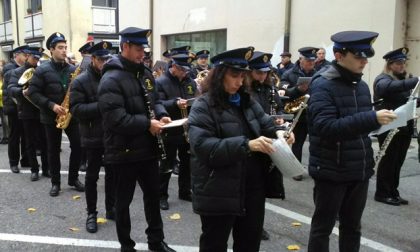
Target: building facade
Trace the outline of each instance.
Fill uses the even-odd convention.
[[[90,38],[98,42],[105,39],[113,42],[114,50],[118,50],[118,32],[126,27],[133,26],[153,29],[151,43],[154,60],[160,60],[162,52],[168,48],[190,44],[193,51],[209,49],[213,55],[224,50],[252,45],[258,50],[273,53],[273,64],[279,63],[279,54],[284,50],[291,52],[293,61],[297,59],[297,50],[301,47],[308,46],[323,47],[327,49],[327,59],[333,59],[330,37],[335,32],[345,30],[369,30],[381,33],[375,43],[376,56],[370,60],[363,78],[371,84],[376,76],[382,71],[384,64],[382,57],[387,51],[404,46],[410,47],[408,67],[409,71],[416,75],[420,75],[420,16],[414,14],[420,13],[420,1],[416,0],[334,0],[267,0],[263,1],[239,0],[185,0],[181,1],[165,0],[0,0],[0,34],[1,58],[6,59],[13,48],[26,43],[45,46],[46,38],[53,32],[60,31],[67,37],[70,52],[74,52]]]

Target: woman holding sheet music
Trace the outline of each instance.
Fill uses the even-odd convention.
[[[387,204],[396,206],[408,204],[408,200],[401,197],[398,191],[400,172],[406,156],[407,151],[411,142],[413,130],[413,120],[409,120],[406,126],[399,128],[399,132],[394,136],[388,147],[385,155],[380,162],[378,167],[375,200]],[[382,57],[386,60],[384,71],[374,80],[374,100],[383,99],[383,102],[375,107],[376,110],[385,109],[395,109],[407,102],[412,90],[420,79],[417,77],[409,79],[406,70],[406,64],[408,49],[404,47],[389,52]],[[379,145],[382,146],[389,131],[378,136]]]

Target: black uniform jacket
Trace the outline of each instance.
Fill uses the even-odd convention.
[[[156,115],[157,119],[163,116],[167,116],[167,112],[157,99],[157,94],[154,87],[154,79],[149,69],[142,64],[135,64],[120,56],[113,56],[104,66],[98,92],[99,98],[98,102],[100,111],[103,119],[105,151],[105,162],[112,164],[117,164],[137,162],[143,160],[157,159],[159,155],[158,149],[157,138],[149,132],[151,115],[151,110]],[[150,106],[152,110],[148,109],[147,101],[145,95],[146,88],[151,102]]]
[[[187,76],[184,80],[180,81],[177,77],[173,76],[167,69],[160,77],[156,79],[156,87],[159,95],[159,99],[162,103],[172,120],[181,119],[182,117],[181,111],[178,106],[176,101],[180,98],[185,99],[189,99],[194,98],[197,94],[197,86],[194,80]],[[183,127],[176,127],[174,128],[165,129],[163,133],[168,140],[179,141],[182,136],[183,132]],[[187,109],[190,110],[190,107]]]
[[[17,109],[18,107],[18,115],[19,119],[23,119],[26,120],[30,119],[39,120],[40,116],[39,109],[27,99],[24,97],[22,92],[23,86],[18,84],[19,79],[22,75],[27,69],[32,68],[28,63],[12,71],[10,79],[9,87],[8,88],[8,92],[11,96],[17,100],[18,104]],[[31,82],[29,79],[29,86]]]
[[[66,63],[56,62],[52,59],[49,61],[44,63],[37,67],[28,89],[28,94],[30,98],[40,109],[40,121],[44,124],[55,124],[56,114],[53,110],[55,104],[61,105],[64,99],[68,87],[71,80],[71,74],[76,70],[74,66]]]
[[[376,117],[376,113],[373,109],[369,87],[362,79],[347,78],[349,71],[333,63],[323,72],[315,76],[310,87],[310,98],[308,104],[308,124],[310,144],[309,148],[310,154],[308,171],[310,175],[316,179],[340,182],[347,181],[363,181],[370,178],[374,173],[373,169],[374,165],[373,152],[371,140],[368,134],[372,131],[380,127]]]
[[[411,89],[415,87],[419,79],[417,77],[413,78],[409,78],[405,79],[402,75],[399,79],[397,76],[392,76],[389,74],[383,73],[375,78],[374,85],[374,100],[384,99],[381,103],[375,107],[376,110],[387,109],[394,110],[400,106],[405,104],[408,100],[411,93]],[[399,127],[400,133],[411,135],[413,132],[413,120],[409,120],[407,126]]]
[[[103,148],[103,137],[104,133],[102,123],[102,119],[98,105],[98,95],[97,95],[99,83],[102,75],[94,69],[90,64],[86,71],[79,75],[73,82],[70,94],[70,110],[73,116],[77,118],[79,122],[79,127],[81,138],[81,146],[87,148]]]
[[[216,109],[214,104],[209,100],[208,93],[198,98],[193,105],[189,117],[189,136],[191,148],[191,173],[193,197],[193,209],[195,213],[206,215],[240,215],[244,214],[245,181],[246,175],[245,161],[247,160],[248,155],[259,155],[259,153],[249,153],[248,140],[242,133],[241,128],[241,120],[234,116],[233,108],[221,109]],[[248,105],[242,105],[241,109],[252,133],[257,137],[263,135],[268,137],[275,138],[275,133],[280,127],[275,126],[273,120],[264,112],[259,104],[251,98]],[[268,174],[269,159],[267,159],[266,165]],[[241,96],[241,104],[244,99]]]
[[[276,115],[278,115],[282,114],[283,106],[283,104],[277,90],[274,86],[265,84],[261,84],[257,81],[253,81],[251,85],[251,95],[262,107],[265,113],[270,114],[274,111]]]
[[[5,115],[8,115],[17,114],[17,108],[16,104],[12,99],[11,95],[8,94],[8,88],[11,76],[12,70],[13,70],[19,67],[19,66],[14,60],[10,60],[12,61],[8,63],[4,66],[2,74],[3,78],[3,87],[2,85],[3,95],[2,97],[3,101],[3,111]]]

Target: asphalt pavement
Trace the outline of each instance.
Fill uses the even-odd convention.
[[[100,225],[98,232],[92,235],[85,230],[86,206],[84,194],[71,189],[67,184],[67,176],[69,152],[69,144],[67,138],[63,137],[61,158],[62,162],[62,190],[59,196],[54,198],[48,195],[51,184],[49,178],[41,177],[40,181],[30,182],[30,168],[23,168],[21,174],[14,174],[10,172],[7,154],[7,145],[0,145],[0,252],[19,251],[102,251],[120,251],[113,220]],[[401,172],[400,189],[401,195],[411,202],[406,206],[389,206],[374,201],[375,177],[371,179],[368,199],[362,222],[362,242],[361,251],[420,251],[420,164],[417,158],[418,143],[413,139]],[[287,247],[291,245],[299,245],[299,251],[306,251],[310,226],[310,221],[314,208],[312,197],[313,180],[306,175],[304,181],[298,182],[285,178],[286,200],[267,200],[266,209],[265,228],[271,236],[269,241],[261,242],[261,251],[275,252],[280,251],[289,251]],[[200,221],[198,215],[193,214],[191,203],[177,199],[177,176],[171,178],[170,189],[169,210],[161,212],[164,223],[165,241],[178,251],[197,251],[200,232]],[[147,251],[146,239],[144,231],[146,227],[143,209],[141,190],[138,186],[131,207],[132,237],[136,242],[138,251]],[[99,217],[105,217],[103,173],[98,182],[99,199],[98,204]],[[338,231],[335,229],[330,242],[331,251],[338,251]],[[304,147],[303,164],[307,165],[308,155],[308,142]],[[84,182],[84,174],[80,172],[80,179]],[[373,146],[377,150],[377,141]],[[228,241],[231,247],[232,241]]]

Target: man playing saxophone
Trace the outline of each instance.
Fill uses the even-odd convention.
[[[57,32],[50,35],[45,44],[50,51],[52,57],[49,61],[37,67],[28,90],[29,97],[40,110],[40,119],[45,128],[47,145],[48,161],[50,169],[52,186],[49,195],[54,197],[59,195],[61,185],[60,172],[61,166],[60,159],[61,139],[63,130],[56,127],[56,120],[57,115],[67,115],[66,108],[61,105],[64,99],[71,80],[71,73],[75,72],[75,67],[65,62],[67,47],[66,40],[63,34]],[[70,152],[69,168],[68,185],[73,186],[79,191],[84,191],[84,184],[79,181],[78,176],[78,171],[80,163],[80,140],[78,124],[73,118],[66,129],[64,130],[70,142],[71,154]]]
[[[176,49],[172,49],[171,52],[174,52],[168,70],[156,80],[156,86],[159,94],[159,98],[172,119],[180,119],[188,116],[189,105],[187,100],[195,97],[198,93],[195,81],[190,78],[188,73],[191,69],[191,63],[193,59],[188,50],[187,46],[184,50]],[[161,181],[160,196],[160,209],[165,210],[169,209],[168,198],[168,186],[171,175],[171,170],[175,163],[177,152],[180,160],[178,184],[179,190],[178,198],[184,200],[191,201],[190,168],[190,156],[186,128],[178,127],[175,128],[165,129],[163,133],[165,141],[165,148],[167,155],[166,159],[162,160],[160,169],[161,173],[160,177]]]
[[[8,93],[17,100],[18,117],[22,120],[25,139],[25,150],[31,170],[31,175],[30,180],[35,181],[39,180],[39,166],[36,155],[37,146],[41,151],[42,175],[46,177],[50,177],[48,163],[46,145],[45,140],[45,132],[40,120],[40,113],[38,108],[27,99],[28,86],[31,81],[31,79],[44,50],[43,48],[37,47],[30,47],[24,51],[29,55],[24,65],[14,70],[11,75],[8,89]]]

